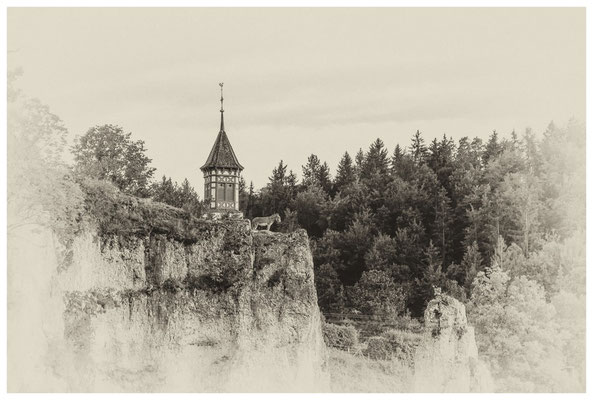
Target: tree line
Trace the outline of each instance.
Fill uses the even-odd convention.
[[[583,166],[575,166],[569,151],[583,149],[584,139],[583,128],[574,121],[564,130],[551,123],[540,139],[529,129],[520,137],[514,132],[504,139],[495,130],[488,139],[462,137],[457,143],[445,135],[426,144],[420,131],[415,132],[407,148],[398,144],[390,153],[381,139],[376,139],[366,151],[359,150],[353,159],[347,151],[343,154],[333,178],[326,162],[311,154],[303,168],[300,182],[282,161],[273,170],[267,185],[258,192],[251,186],[241,193],[242,206],[247,217],[278,212],[284,219],[279,230],[306,229],[312,240],[320,307],[326,312],[340,312],[347,308],[369,308],[369,304],[358,304],[361,296],[347,294],[367,290],[378,293],[389,292],[392,303],[401,305],[400,313],[409,310],[413,316],[420,316],[432,294],[432,286],[441,286],[464,301],[469,296],[473,279],[492,259],[500,242],[518,245],[526,256],[539,249],[550,235],[566,236],[583,223],[567,217],[565,183]]]

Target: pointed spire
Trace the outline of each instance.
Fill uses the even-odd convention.
[[[238,161],[224,129],[224,120],[223,115],[224,111],[223,104],[223,83],[219,83],[221,90],[221,110],[220,108],[221,116],[221,121],[220,130],[206,162],[201,168],[203,170],[210,168],[216,168],[220,167],[225,168],[231,168],[243,170],[243,166]]]
[[[223,132],[224,130],[224,119],[223,115],[224,111],[223,104],[223,87],[224,83],[219,83],[219,84],[221,92],[221,99],[220,97],[221,105],[221,110],[220,108],[221,116],[221,122],[220,131]]]

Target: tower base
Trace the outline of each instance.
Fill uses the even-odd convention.
[[[232,210],[212,210],[207,212],[202,215],[203,219],[213,220],[234,219],[243,219],[244,217],[242,211]]]

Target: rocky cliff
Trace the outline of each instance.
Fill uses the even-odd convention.
[[[415,359],[414,391],[419,392],[493,392],[493,383],[489,372],[486,366],[479,358],[473,329],[467,322],[465,307],[462,303],[450,296],[437,292],[435,298],[430,301],[424,313],[425,329],[423,340],[416,350]]]
[[[328,389],[326,351],[321,332],[321,322],[313,278],[313,265],[306,232],[301,230],[288,234],[251,231],[248,220],[209,221],[191,218],[180,210],[129,197],[115,198],[98,198],[101,209],[93,210],[98,222],[96,227],[77,237],[71,245],[69,266],[59,275],[59,285],[64,295],[64,329],[69,363],[59,362],[58,374],[64,377],[69,390],[90,391],[324,391]]]

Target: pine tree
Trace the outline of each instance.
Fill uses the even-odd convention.
[[[256,201],[257,201],[255,192],[254,187],[253,181],[250,181],[249,189],[248,189],[246,201],[240,204],[240,206],[244,208],[244,211],[246,218],[251,219],[255,216],[254,211]]]
[[[317,173],[317,180],[321,188],[328,194],[333,194],[333,186],[329,167],[327,162],[323,162],[319,169]]]
[[[361,177],[362,167],[364,162],[365,156],[365,155],[362,149],[361,150],[360,148],[355,157],[355,171],[358,179],[359,181]]]
[[[296,193],[296,176],[291,170],[287,176],[287,167],[281,159],[278,166],[273,169],[272,174],[269,178],[269,182],[265,189],[261,191],[263,213],[270,214],[277,213],[283,216],[284,210],[289,208],[290,204]]]
[[[526,161],[526,165],[529,173],[538,176],[542,173],[543,162],[539,148],[534,134],[529,127],[525,132],[521,142]]]
[[[302,182],[304,187],[318,186],[324,190],[329,195],[332,191],[332,185],[329,167],[326,162],[321,163],[319,159],[315,154],[311,154],[308,158],[307,164],[302,167],[303,174],[303,178]]]
[[[339,192],[342,188],[355,182],[356,181],[355,168],[353,165],[352,160],[348,152],[345,152],[338,165],[336,173],[336,177],[334,183],[334,188],[335,192]]]
[[[462,270],[464,275],[463,279],[460,283],[469,291],[472,283],[477,275],[483,268],[482,261],[482,257],[479,251],[477,242],[473,242],[470,246],[468,246],[464,255],[461,265]]]
[[[180,207],[181,205],[178,196],[177,189],[177,184],[173,182],[171,178],[168,178],[163,174],[161,181],[152,185],[151,190],[153,200],[174,206],[175,207]]]
[[[391,160],[392,170],[394,172],[398,170],[403,160],[404,154],[405,156],[405,151],[401,149],[400,145],[398,144],[397,144],[394,150],[394,152]]]
[[[407,150],[401,148],[399,144],[397,144],[394,150],[394,153],[391,159],[391,171],[393,176],[397,176],[406,181],[410,179],[413,174],[415,168],[414,163],[411,156],[405,151]]]
[[[320,185],[317,179],[319,171],[321,164],[319,158],[314,154],[312,154],[308,157],[306,165],[305,164],[302,168],[303,177],[302,180],[303,185],[307,187],[315,185]]]
[[[282,185],[285,183],[287,166],[283,164],[283,160],[280,160],[279,165],[273,169],[271,177],[269,177],[270,184],[273,185]]]
[[[497,158],[501,153],[503,149],[501,145],[498,140],[498,134],[495,129],[490,136],[485,148],[483,156],[483,160],[486,165],[490,160]]]
[[[188,211],[192,215],[197,216],[201,216],[203,209],[203,204],[194,188],[190,184],[186,177],[183,182],[178,191],[179,195],[178,196],[180,200],[181,206],[184,210]]]
[[[412,139],[412,143],[410,148],[413,161],[417,165],[424,163],[425,161],[427,150],[424,144],[424,140],[421,136],[421,131],[417,130]]]
[[[371,145],[367,154],[366,155],[362,164],[361,175],[361,179],[369,179],[374,175],[387,176],[389,171],[389,162],[387,149],[385,149],[383,141],[380,139],[376,139]]]
[[[445,266],[449,249],[451,246],[450,230],[452,221],[452,212],[450,204],[450,200],[445,190],[442,186],[438,192],[435,201],[435,219],[434,223],[433,236],[438,244],[442,257],[441,261]]]

